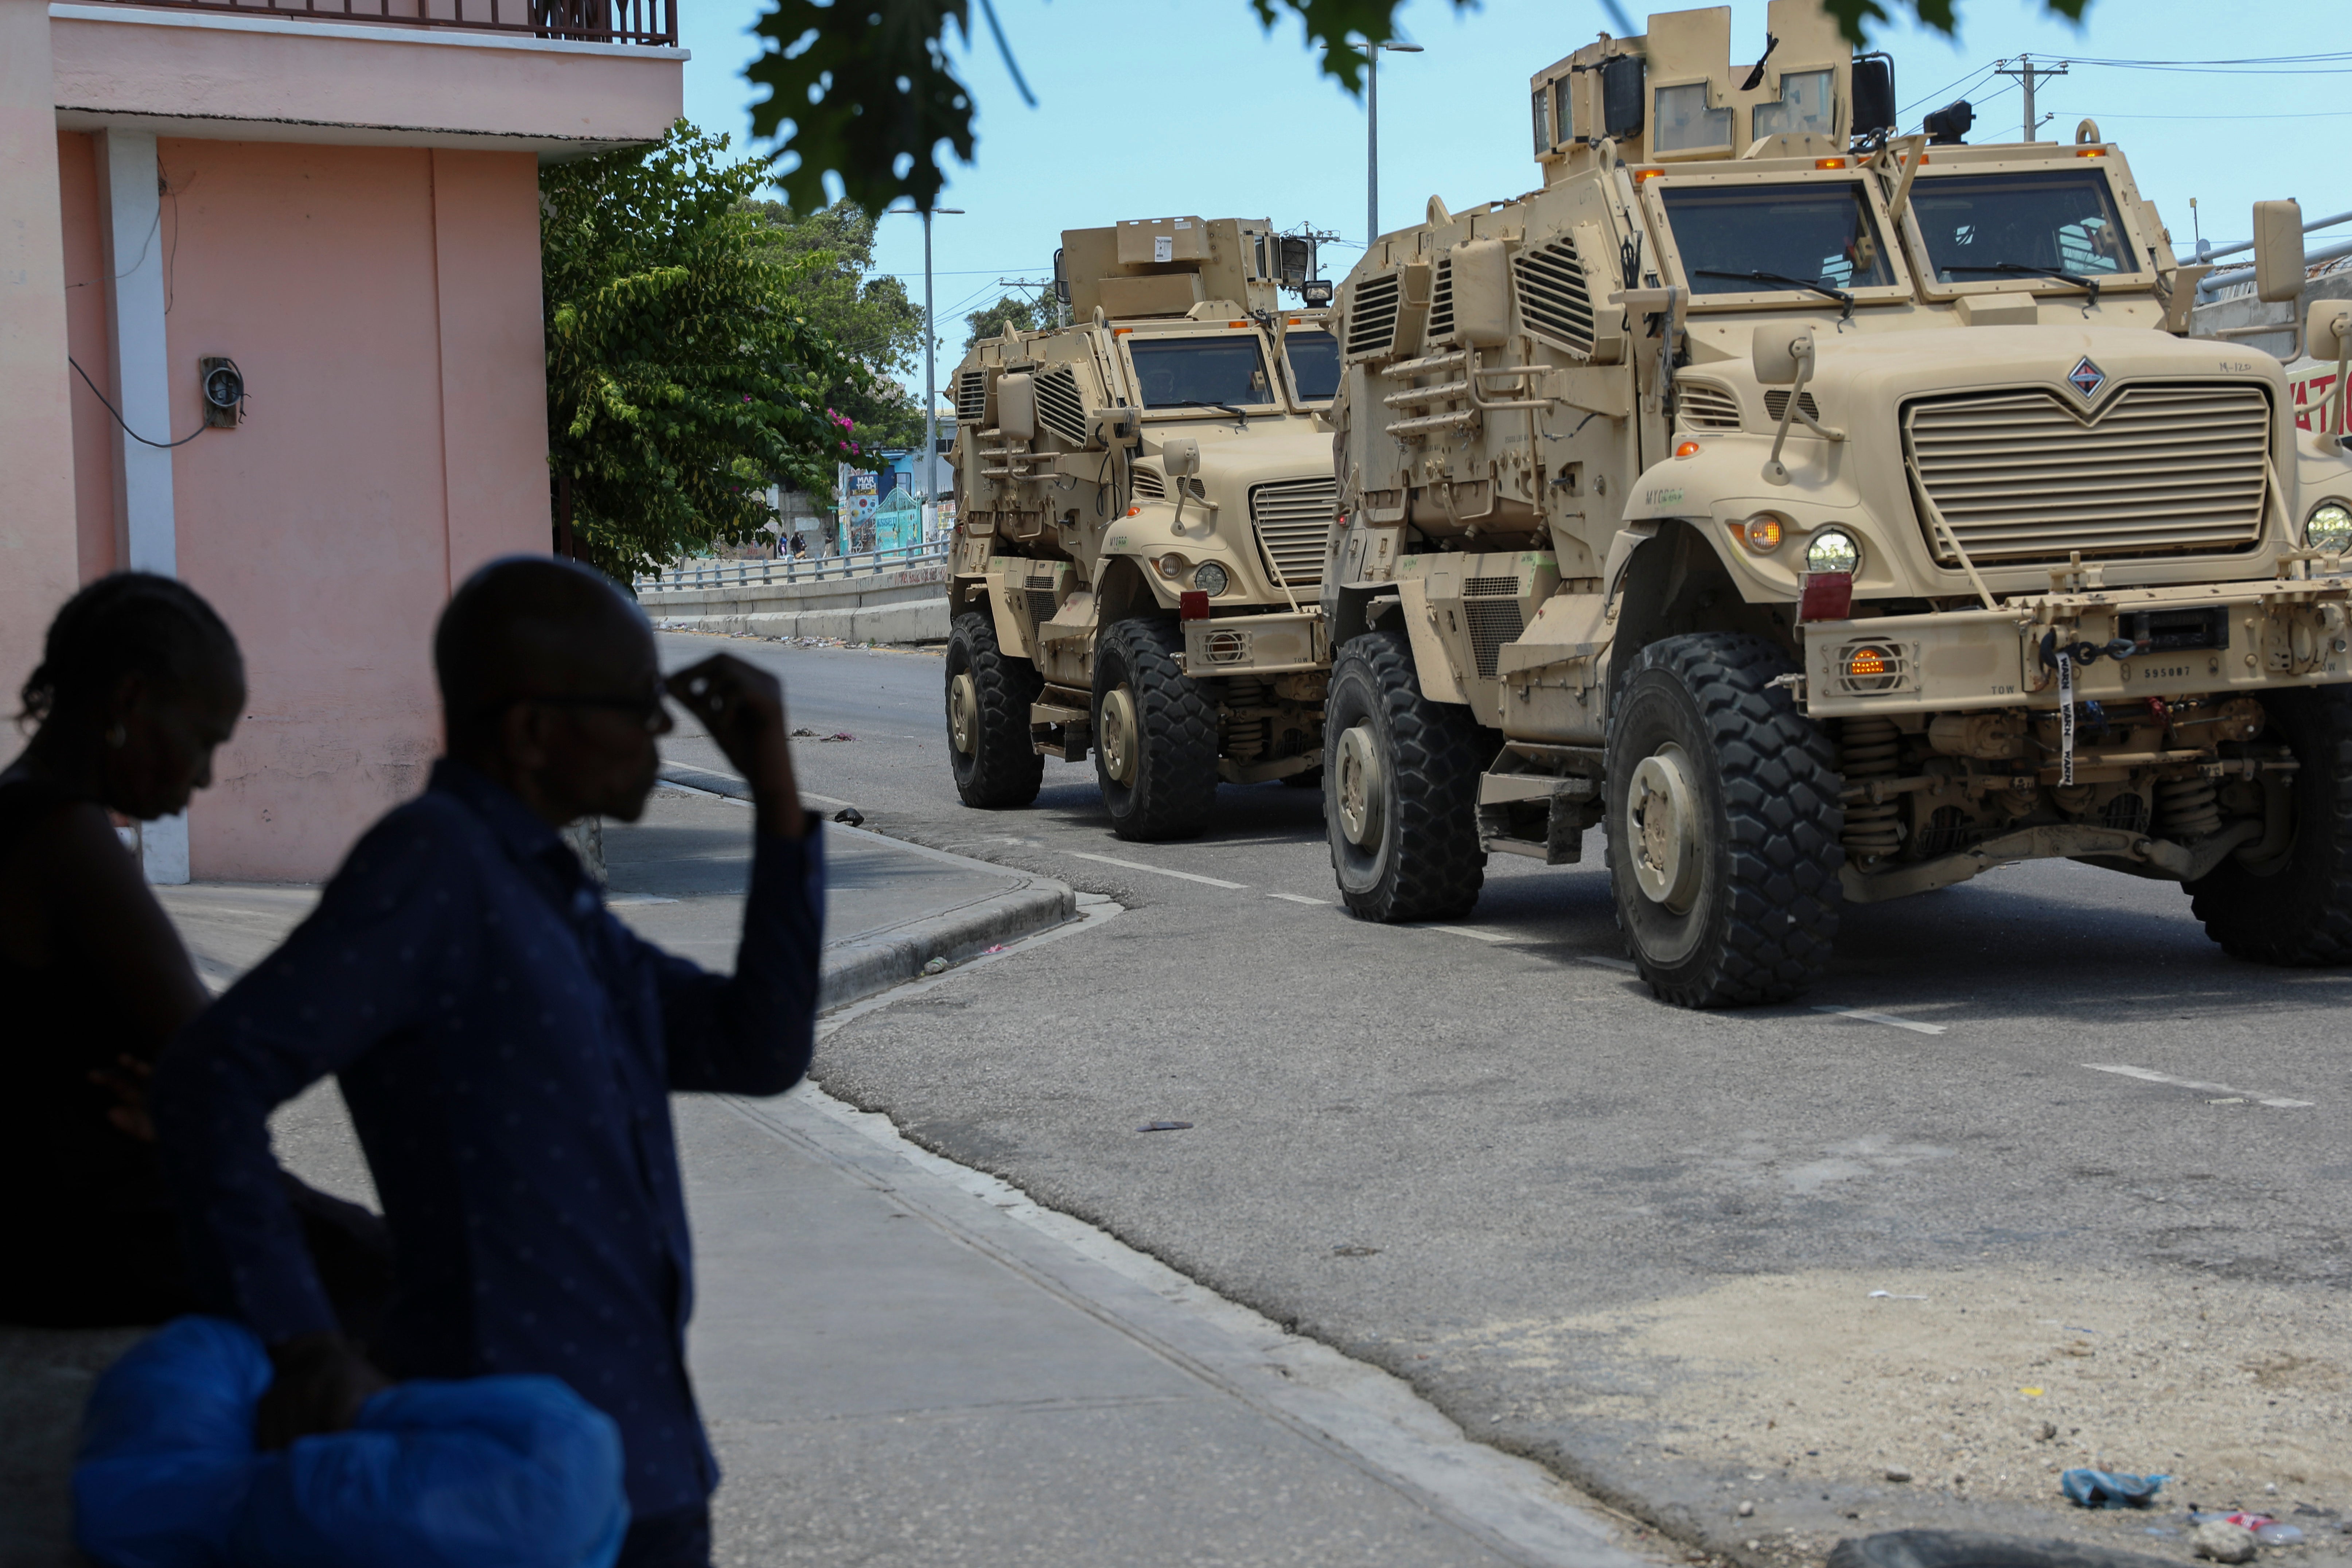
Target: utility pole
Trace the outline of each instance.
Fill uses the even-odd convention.
[[[1368,247],[1377,240],[1380,231],[1378,198],[1378,110],[1377,87],[1379,57],[1381,51],[1413,53],[1423,52],[1423,46],[1397,43],[1370,43],[1367,45],[1368,71],[1368,215],[1366,244]]]
[[[926,208],[920,210],[924,236],[925,321],[925,441],[922,469],[923,528],[928,536],[935,521],[936,484],[937,411],[935,359],[936,331],[931,233],[933,213],[961,216],[964,209]],[[917,210],[890,208],[884,215],[908,213]]]
[[[2036,115],[2036,80],[2044,81],[2068,73],[2069,61],[2053,68],[2042,68],[2038,71],[2033,68],[2030,55],[2022,55],[2019,68],[1998,67],[1996,73],[2018,78],[2022,87],[2023,109],[2023,141],[2030,143],[2036,140],[2036,132],[2042,121]]]

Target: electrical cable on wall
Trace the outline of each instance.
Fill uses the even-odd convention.
[[[160,449],[170,449],[192,441],[210,428],[209,425],[201,426],[190,436],[176,441],[158,442],[140,435],[130,426],[124,418],[78,363],[68,355],[68,363],[111,416],[126,435],[142,444]]]

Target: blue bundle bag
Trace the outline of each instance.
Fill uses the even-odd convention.
[[[613,1422],[553,1377],[511,1376],[404,1384],[370,1398],[352,1430],[302,1438],[283,1451],[261,1453],[253,1447],[254,1410],[273,1373],[264,1350],[248,1330],[220,1319],[178,1319],[128,1353],[99,1380],[89,1405],[73,1483],[78,1545],[110,1568],[609,1568],[628,1524],[619,1436]]]

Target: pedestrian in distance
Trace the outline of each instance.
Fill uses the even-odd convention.
[[[214,752],[229,739],[247,698],[243,662],[231,632],[205,600],[173,578],[121,572],[97,580],[67,602],[47,629],[43,659],[22,687],[20,725],[37,726],[25,749],[0,775],[0,981],[9,994],[5,1096],[0,1096],[0,1168],[12,1199],[0,1212],[0,1320],[54,1328],[156,1324],[194,1308],[178,1229],[145,1104],[148,1074],[169,1040],[210,1001],[191,958],[109,815],[146,823],[184,811],[194,793],[211,784]],[[369,1332],[389,1283],[389,1245],[374,1215],[286,1179],[284,1195],[341,1323],[355,1335]]]
[[[781,689],[766,673],[723,655],[664,680],[645,616],[603,577],[572,563],[513,557],[484,567],[461,586],[442,616],[434,645],[447,742],[425,795],[388,814],[358,843],[309,920],[173,1045],[155,1076],[154,1116],[189,1223],[191,1261],[206,1297],[260,1335],[277,1369],[257,1417],[264,1446],[345,1426],[384,1380],[530,1373],[558,1376],[619,1426],[632,1518],[620,1568],[704,1568],[709,1557],[708,1500],[718,1479],[684,1362],[693,1284],[688,1229],[667,1096],[676,1090],[775,1095],[801,1079],[812,1051],[822,923],[821,830],[797,800]],[[586,815],[635,820],[656,781],[667,693],[692,710],[752,787],[754,854],[735,974],[717,976],[642,942],[615,920],[558,830]],[[373,1357],[339,1334],[275,1183],[266,1123],[271,1110],[329,1072],[337,1076],[384,1207],[397,1260],[393,1304]]]

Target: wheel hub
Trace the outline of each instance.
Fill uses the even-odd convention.
[[[1123,785],[1132,784],[1136,773],[1139,728],[1132,688],[1123,685],[1106,694],[1102,702],[1102,730],[1099,743],[1105,771],[1112,780]]]
[[[975,681],[969,670],[957,673],[950,683],[949,712],[951,743],[959,753],[969,757],[976,753],[979,731],[979,704]]]
[[[1699,847],[1698,793],[1692,781],[1686,753],[1670,742],[1637,764],[1630,784],[1627,805],[1636,882],[1645,898],[1676,914],[1687,911],[1697,890],[1703,863]]]
[[[1377,740],[1368,724],[1359,724],[1347,730],[1339,738],[1335,796],[1341,826],[1349,841],[1360,848],[1372,848],[1381,837],[1385,812],[1386,785]]]

